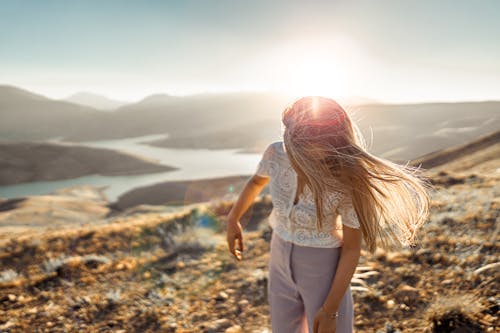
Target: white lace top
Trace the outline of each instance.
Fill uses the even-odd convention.
[[[264,152],[255,172],[258,176],[270,177],[269,188],[273,205],[269,220],[270,225],[275,232],[284,239],[299,245],[315,247],[342,247],[342,223],[353,228],[359,228],[360,225],[350,197],[340,192],[332,193],[326,197],[324,202],[327,214],[320,232],[316,231],[316,213],[314,200],[311,192],[306,185],[300,195],[297,204],[293,204],[297,189],[297,174],[291,165],[285,150],[283,141],[277,141],[270,144]],[[340,222],[337,215],[341,216]]]

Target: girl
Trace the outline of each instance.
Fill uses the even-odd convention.
[[[350,286],[350,282],[358,262],[362,240],[370,252],[374,252],[378,245],[389,248],[414,244],[417,232],[429,215],[429,184],[414,167],[398,165],[367,152],[365,142],[358,128],[341,106],[331,99],[318,96],[300,98],[282,112],[282,121],[285,126],[283,140],[271,143],[265,151],[255,173],[248,182],[228,215],[227,240],[230,252],[240,261],[244,250],[240,218],[269,181],[273,207],[268,221],[273,230],[271,239],[268,283],[267,287],[272,333],[314,332],[325,333],[345,333],[353,331],[354,306]]]

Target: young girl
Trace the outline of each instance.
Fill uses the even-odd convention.
[[[269,220],[272,231],[268,283],[267,287],[272,333],[316,332],[323,333],[345,333],[353,331],[354,306],[350,286],[350,282],[358,262],[362,240],[369,251],[374,252],[378,245],[389,248],[414,244],[417,231],[427,219],[429,211],[428,183],[414,167],[398,165],[367,152],[365,142],[358,128],[343,108],[332,99],[316,96],[301,98],[283,111],[281,120],[285,126],[283,140],[271,143],[266,149],[254,175],[247,183],[228,216],[227,239],[230,252],[239,260],[244,249],[241,224],[239,220],[268,182],[273,205]]]

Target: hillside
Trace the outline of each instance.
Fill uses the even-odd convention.
[[[242,190],[249,176],[234,176],[232,177],[227,177],[181,181],[169,181],[135,188],[120,195],[116,201],[111,204],[111,207],[119,211],[142,204],[155,205],[183,205],[206,202],[216,198],[233,197]],[[268,189],[265,189],[262,194],[267,193]]]
[[[280,109],[286,100],[282,97],[265,93],[239,93],[199,94],[185,97],[171,96],[161,94],[149,96],[138,102],[122,106],[112,112],[104,112],[91,107],[60,100],[50,99],[13,86],[0,85],[0,140],[17,141],[44,140],[56,137],[64,137],[66,141],[77,141],[115,139],[167,133],[173,136],[218,131],[232,126],[236,126],[257,120],[269,118],[269,114]]]
[[[64,101],[53,100],[37,94],[16,87],[5,85],[0,85],[0,140],[7,141],[27,141],[48,139],[57,136],[67,136],[92,127],[92,128],[104,131],[107,128],[101,125],[104,121],[105,113],[83,106]]]
[[[83,147],[85,146],[28,142],[18,142],[14,143],[0,142],[0,186],[14,184],[47,180],[69,179],[92,174],[111,175],[127,175],[171,171],[177,168],[162,165],[154,161],[145,159],[142,157],[110,149]]]
[[[0,85],[0,140],[12,141],[45,140],[61,136],[66,141],[79,142],[89,140],[117,139],[156,134],[170,134],[167,139],[149,142],[154,146],[174,148],[206,148],[210,149],[241,148],[245,151],[261,152],[267,143],[281,137],[281,126],[280,119],[283,108],[292,101],[284,96],[267,93],[242,92],[238,93],[200,94],[180,97],[162,94],[151,95],[136,103],[125,105],[111,112],[105,112],[89,107],[64,101],[51,99],[14,87]],[[500,130],[500,102],[496,101],[478,102],[405,104],[368,104],[346,107],[365,135],[372,152],[395,161],[403,161],[435,151],[466,143],[489,133]],[[370,141],[373,133],[374,142]]]
[[[455,171],[466,170],[470,171],[481,168],[490,168],[494,170],[494,165],[497,159],[491,157],[500,156],[500,130],[496,132],[483,136],[471,142],[464,144],[424,155],[417,159],[411,161],[411,164],[418,165],[425,169],[433,168],[435,170],[446,170]]]
[[[397,162],[405,162],[410,159],[429,153],[469,142],[487,134],[500,130],[500,102],[464,102],[462,103],[431,103],[400,105],[372,104],[346,107],[352,118],[359,126],[367,141],[369,151],[375,154]],[[154,146],[174,148],[184,148],[191,147],[212,149],[241,147],[245,151],[262,152],[269,142],[282,139],[282,127],[279,110],[275,108],[275,112],[265,119],[255,119],[239,125],[233,123],[222,130],[214,130],[192,133],[188,132],[180,133],[170,137],[150,142]]]
[[[127,103],[120,101],[111,99],[104,96],[87,92],[79,92],[67,97],[68,98],[63,99],[74,104],[79,104],[85,106],[91,107],[98,110],[107,111],[112,111],[118,108],[127,104]]]
[[[266,218],[272,207],[268,196],[261,196],[241,220],[245,227],[244,239],[246,248],[241,262],[236,261],[228,252],[225,240],[225,218],[233,202],[220,200],[205,204],[197,204],[175,212],[162,212],[146,209],[109,217],[104,225],[88,225],[60,231],[54,230],[38,235],[19,236],[6,241],[0,249],[0,332],[19,332],[42,327],[53,332],[93,332],[97,331],[154,332],[271,332],[266,292],[270,231]],[[499,250],[500,208],[499,177],[500,155],[493,153],[497,144],[459,155],[456,159],[426,171],[433,185],[431,216],[419,238],[418,247],[394,252],[379,250],[374,254],[363,252],[353,285],[356,332],[494,332],[498,330]],[[474,160],[471,167],[463,161]],[[447,165],[454,168],[445,172]]]

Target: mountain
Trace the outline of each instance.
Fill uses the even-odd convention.
[[[359,125],[366,139],[370,151],[385,158],[396,161],[403,162],[428,153],[457,145],[464,144],[484,135],[500,130],[500,102],[495,101],[487,102],[434,103],[414,104],[389,105],[379,104],[358,106],[347,110],[351,112],[353,118]]]
[[[239,92],[235,93],[208,93],[185,96],[153,95],[148,97],[137,103],[124,106],[116,111],[116,120],[121,124],[127,124],[131,122],[148,129],[153,134],[162,131],[167,132],[173,137],[191,135],[197,135],[205,133],[211,133],[269,118],[278,119],[283,106],[289,102],[286,97],[269,93],[247,92]]]
[[[465,169],[470,170],[479,166],[490,166],[490,164],[497,163],[498,156],[500,156],[500,131],[495,132],[481,137],[471,142],[430,153],[413,160],[409,163],[416,166],[419,165],[425,169],[432,168],[435,170],[444,170],[459,171]]]
[[[167,139],[149,143],[156,146],[221,149],[239,147],[246,150],[261,151],[267,142],[281,138],[281,112],[291,102],[287,97],[268,93],[249,92],[204,94],[185,96],[174,96],[163,94],[151,95],[136,103],[125,105],[112,112],[102,112],[93,108],[62,101],[53,100],[10,86],[0,86],[0,140],[44,140],[61,136],[67,141],[106,140],[157,134],[170,134]],[[500,102],[496,101],[481,102],[405,104],[398,105],[376,104],[349,105],[345,107],[366,137],[369,150],[382,157],[396,161],[404,161],[430,152],[465,143],[486,134],[500,130]]]
[[[465,102],[463,103],[438,103],[399,105],[370,104],[346,107],[352,118],[358,125],[367,142],[368,150],[374,154],[401,163],[428,153],[456,145],[463,144],[484,135],[500,130],[500,102]],[[186,148],[190,147],[210,149],[233,148],[240,147],[249,152],[260,153],[271,142],[275,140],[282,140],[283,129],[280,119],[274,116],[267,119],[249,121],[244,124],[235,126],[228,126],[224,129],[202,133],[180,133],[167,138],[148,142],[155,146],[174,148]]]
[[[64,101],[59,101],[47,98],[12,86],[0,85],[0,140],[11,141],[22,141],[41,140],[59,136],[82,135],[92,129],[100,132],[106,130],[106,126],[104,126],[104,113],[91,108]]]
[[[7,101],[14,102],[18,101],[22,102],[24,100],[44,101],[48,100],[48,98],[39,94],[34,93],[24,89],[9,85],[0,85],[0,101]]]
[[[73,103],[91,107],[95,109],[106,111],[112,111],[128,103],[126,102],[110,99],[105,96],[92,93],[88,92],[79,92],[68,97],[63,100]]]
[[[62,136],[67,141],[75,141],[115,139],[165,133],[173,135],[197,134],[225,129],[226,127],[240,125],[274,114],[285,104],[285,99],[276,95],[260,93],[201,94],[183,97],[163,95],[152,95],[139,102],[121,107],[114,112],[104,112],[85,106],[63,101],[44,98],[36,100],[30,95],[23,98],[23,90],[9,86],[0,86],[0,140],[42,140]]]
[[[349,96],[344,98],[340,98],[336,101],[342,105],[347,105],[354,106],[358,105],[375,104],[382,104],[382,103],[372,98],[368,98],[360,96]]]

